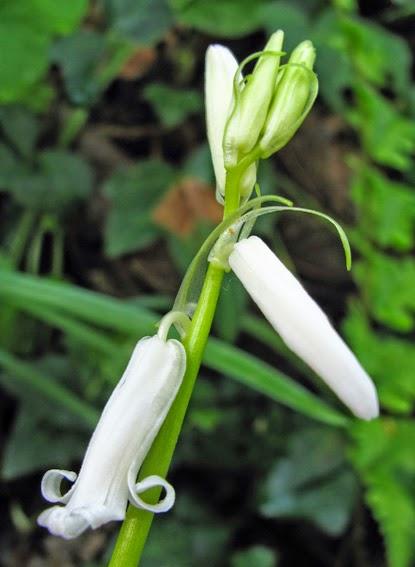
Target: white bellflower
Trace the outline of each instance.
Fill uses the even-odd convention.
[[[71,471],[61,470],[50,470],[43,476],[41,488],[44,498],[50,502],[59,504],[45,510],[38,518],[38,523],[47,528],[53,534],[68,539],[76,537],[89,527],[97,528],[110,520],[124,520],[128,500],[137,507],[154,512],[165,512],[171,508],[175,499],[174,489],[166,480],[154,475],[136,483],[137,474],[174,400],[182,381],[186,364],[186,357],[183,345],[179,342],[171,339],[166,341],[157,336],[143,338],[137,344],[123,376],[109,398],[88,446],[79,475]],[[138,495],[155,486],[162,486],[166,492],[164,499],[153,505],[147,503]],[[63,478],[75,483],[65,495],[61,493],[60,486]]]

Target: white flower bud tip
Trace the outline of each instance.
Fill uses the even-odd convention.
[[[185,371],[186,357],[183,345],[175,340],[163,340],[155,336],[145,338],[138,342],[122,378],[110,396],[88,446],[78,477],[74,472],[52,469],[43,476],[41,488],[44,498],[50,502],[64,504],[54,506],[44,511],[38,518],[38,523],[53,534],[68,539],[76,537],[89,527],[96,528],[111,520],[122,520],[125,516],[128,500],[138,507],[154,512],[165,512],[174,504],[175,496],[173,487],[159,476],[150,476],[136,484],[138,471],[164,420],[178,391]],[[152,506],[140,498],[139,494],[155,486],[162,486],[166,492],[165,498]],[[63,478],[75,483],[66,494],[61,494],[60,486]]]
[[[373,382],[361,366],[354,355],[331,325],[327,317],[294,276],[282,263],[263,241],[255,236],[237,242],[229,258],[229,264],[247,291],[274,328],[280,335],[289,348],[305,361],[332,389],[357,417],[368,420],[378,416],[379,410],[377,394]]]

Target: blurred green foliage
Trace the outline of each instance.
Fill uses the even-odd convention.
[[[239,57],[261,48],[266,34],[283,27],[288,50],[305,37],[315,42],[321,94],[304,147],[264,165],[260,174],[261,192],[284,191],[299,204],[325,210],[347,225],[356,256],[352,277],[331,303],[334,286],[324,282],[322,294],[335,317],[343,313],[342,326],[346,338],[377,385],[384,415],[375,423],[358,423],[342,414],[333,398],[304,366],[289,353],[265,322],[253,315],[242,287],[231,276],[225,285],[215,323],[216,337],[210,342],[173,471],[180,497],[173,514],[156,522],[142,565],[218,565],[270,567],[277,564],[334,565],[332,541],[348,554],[338,565],[360,565],[350,549],[358,545],[370,564],[381,564],[377,533],[362,512],[363,497],[385,541],[386,565],[410,567],[415,561],[415,456],[414,452],[415,354],[413,343],[415,296],[414,226],[415,222],[415,85],[411,73],[414,11],[410,1],[386,3],[384,8],[347,0],[261,0],[253,3],[245,0],[110,0],[58,2],[51,0],[4,0],[0,2],[0,241],[0,380],[13,421],[2,437],[1,477],[7,483],[30,477],[50,466],[70,468],[80,460],[90,431],[137,338],[153,332],[159,313],[169,307],[180,276],[215,221],[212,170],[203,125],[203,54],[208,43],[220,41],[230,46]],[[298,180],[289,165],[296,162],[295,173],[301,169],[325,119],[339,125],[340,136],[329,139],[349,166],[343,186],[346,201],[353,204],[353,222],[347,208],[333,208],[330,196]],[[295,266],[301,247],[278,220],[266,218],[257,227],[290,266]],[[167,205],[169,223],[158,221],[155,212],[178,187],[183,190],[180,209]],[[320,170],[331,169],[329,157],[322,153],[316,157]],[[279,533],[295,529],[295,545]],[[324,263],[315,247],[312,262],[317,268]],[[40,499],[36,497],[26,508],[39,511]],[[324,550],[316,559],[310,539]]]
[[[147,161],[142,161],[137,165],[117,171],[109,178],[104,187],[104,193],[111,201],[112,207],[107,219],[105,238],[106,253],[111,257],[138,250],[150,244],[158,237],[160,232],[152,220],[151,213],[155,205],[161,198],[174,179],[174,169],[164,161],[152,159]]]

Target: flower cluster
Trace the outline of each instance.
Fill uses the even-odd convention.
[[[280,66],[284,34],[280,29],[272,35],[258,59],[252,74],[244,79],[237,62],[230,50],[220,45],[210,46],[207,51],[205,79],[207,132],[216,176],[218,201],[224,202],[226,174],[244,160],[249,160],[241,179],[240,196],[245,199],[250,195],[256,179],[256,163],[259,158],[266,158],[287,144],[307,115],[317,95],[318,83],[316,76],[312,71],[315,58],[315,51],[311,41],[303,41],[293,51],[287,64]]]

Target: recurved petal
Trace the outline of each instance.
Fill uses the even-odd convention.
[[[74,483],[78,475],[75,472],[71,471],[55,469],[51,469],[44,474],[41,483],[41,492],[43,497],[48,501],[54,503],[58,502],[62,503],[66,503],[69,499],[75,487],[73,483],[72,487],[63,495],[61,489],[61,484],[64,479]]]
[[[152,475],[139,482],[135,483],[135,476],[129,475],[128,483],[129,489],[129,498],[131,503],[138,508],[144,509],[154,513],[166,512],[171,509],[175,501],[175,491],[172,485],[158,475]],[[150,504],[144,501],[139,495],[152,488],[155,488],[160,487],[165,490],[165,497],[156,504]]]
[[[274,328],[281,336],[289,348],[305,361],[332,389],[354,414],[361,418],[368,420],[377,416],[379,412],[377,393],[372,381],[348,347],[332,326],[324,313],[298,281],[263,241],[255,235],[236,244],[229,258],[229,264],[250,295]]]
[[[220,45],[211,45],[206,52],[205,77],[205,96],[207,131],[208,139],[216,178],[217,192],[223,196],[225,187],[226,173],[224,165],[223,144],[224,131],[233,103],[233,80],[238,67],[237,61],[229,49]]]

